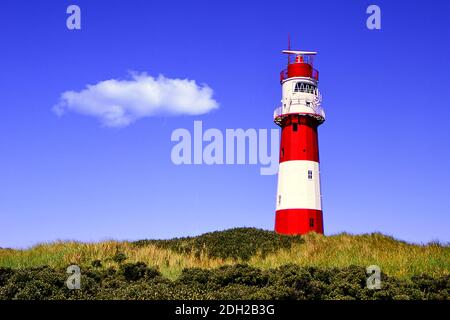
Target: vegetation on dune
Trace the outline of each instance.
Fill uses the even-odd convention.
[[[41,244],[25,250],[0,249],[0,267],[21,268],[42,266],[46,265],[57,268],[64,268],[71,264],[76,264],[85,267],[94,266],[105,269],[112,267],[116,268],[123,263],[143,262],[150,266],[157,267],[163,275],[171,279],[177,278],[185,268],[215,268],[225,265],[231,265],[244,262],[262,269],[274,268],[291,263],[306,267],[337,267],[342,268],[354,265],[362,266],[377,265],[388,275],[404,278],[423,273],[433,276],[450,275],[450,246],[436,243],[425,245],[417,245],[406,243],[378,233],[362,235],[341,234],[330,236],[325,236],[311,233],[301,237],[282,236],[273,232],[251,228],[237,228],[223,231],[208,233],[200,236],[167,240],[143,240],[132,242],[107,241],[96,243],[58,242],[47,244]]]
[[[153,244],[160,248],[172,250],[179,253],[194,253],[197,258],[205,254],[208,258],[234,259],[238,259],[242,261],[246,261],[256,254],[260,257],[265,257],[268,253],[272,253],[282,249],[286,249],[291,248],[292,244],[302,243],[303,239],[299,236],[291,236],[281,235],[274,232],[253,228],[237,228],[228,230],[206,233],[196,237],[177,238],[168,240],[141,240],[133,242],[132,244],[141,247]]]
[[[330,236],[325,236],[311,233],[303,236],[304,244],[294,245],[288,250],[281,250],[262,259],[254,256],[249,262],[253,265],[263,268],[275,267],[289,263],[293,263],[307,267],[337,267],[341,268],[353,265],[363,266],[378,265],[382,271],[389,275],[405,279],[415,275],[424,273],[431,276],[450,275],[450,246],[437,243],[432,243],[425,245],[410,244],[379,233],[356,235],[351,235],[346,233]]]
[[[98,243],[60,242],[38,245],[26,250],[0,249],[0,298],[9,299],[28,297],[46,298],[147,299],[190,299],[237,298],[254,299],[258,298],[321,299],[372,299],[376,298],[449,299],[450,247],[436,243],[425,245],[409,244],[378,233],[362,235],[341,234],[330,236],[324,236],[313,233],[300,237],[282,236],[273,232],[250,228],[238,228],[224,231],[208,233],[200,236],[165,240],[143,240],[131,242],[106,241]],[[72,264],[80,265],[86,286],[84,290],[73,292],[65,288],[66,268]],[[377,265],[382,269],[384,289],[380,290],[369,290],[365,288],[366,275],[365,268],[370,265]]]
[[[381,290],[367,289],[365,268],[355,266],[344,268],[306,268],[291,264],[274,269],[262,270],[248,265],[238,264],[231,266],[224,266],[214,269],[205,269],[197,268],[185,269],[177,280],[170,280],[164,277],[154,267],[148,267],[143,263],[126,263],[118,269],[97,269],[87,268],[82,274],[80,290],[69,290],[65,285],[67,275],[64,269],[55,269],[48,267],[17,269],[0,268],[0,299],[300,299],[341,299],[345,300],[352,299],[450,299],[450,276],[434,278],[423,276],[415,276],[409,281],[401,280],[383,275]]]

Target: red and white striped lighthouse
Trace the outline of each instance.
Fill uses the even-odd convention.
[[[321,105],[321,94],[318,89],[318,71],[313,68],[313,58],[317,52],[283,50],[283,53],[288,54],[288,63],[287,68],[281,72],[280,77],[282,88],[282,95],[281,106],[274,111],[274,120],[281,128],[281,136],[277,194],[276,203],[276,211],[275,232],[283,234],[304,234],[312,231],[323,234],[323,221],[320,186],[319,156],[317,127],[325,121],[325,115]],[[291,61],[292,55],[295,59]]]

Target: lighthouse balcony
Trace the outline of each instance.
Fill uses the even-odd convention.
[[[325,121],[325,113],[322,107],[320,102],[315,99],[292,99],[289,104],[281,107],[276,108],[274,112],[274,119],[275,123],[280,124],[286,116],[294,114],[299,115],[311,116],[316,119],[321,123]]]

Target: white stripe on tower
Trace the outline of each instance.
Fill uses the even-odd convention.
[[[278,194],[276,210],[293,209],[305,209],[322,210],[320,192],[319,163],[314,161],[300,160],[292,160],[280,163],[278,177]]]

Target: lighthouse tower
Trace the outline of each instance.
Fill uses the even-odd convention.
[[[277,108],[274,113],[274,120],[281,128],[281,136],[276,211],[275,232],[283,234],[304,234],[312,231],[323,234],[323,220],[321,199],[318,140],[318,126],[325,121],[325,115],[321,105],[322,96],[318,89],[318,71],[313,68],[313,58],[317,52],[283,50],[283,53],[288,54],[288,64],[286,69],[281,72],[280,77],[282,89],[281,107]]]

